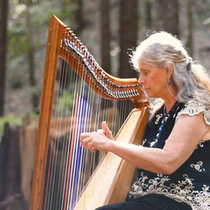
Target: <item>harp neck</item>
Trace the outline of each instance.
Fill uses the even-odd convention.
[[[118,78],[110,75],[103,70],[90,53],[87,49],[79,40],[69,27],[65,26],[63,23],[59,22],[55,16],[52,16],[51,19],[55,19],[55,21],[51,20],[51,22],[58,22],[60,27],[63,29],[58,32],[62,35],[59,36],[60,40],[60,44],[57,49],[58,55],[64,59],[69,65],[73,67],[74,71],[97,93],[102,97],[107,99],[116,100],[132,100],[134,104],[137,108],[141,108],[142,106],[146,106],[149,102],[149,100],[145,93],[141,88],[136,78],[124,79]],[[78,68],[74,68],[75,65]]]

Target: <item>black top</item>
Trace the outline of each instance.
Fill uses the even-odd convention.
[[[188,203],[193,209],[200,210],[210,210],[210,141],[200,141],[193,153],[185,163],[173,173],[169,175],[159,174],[153,173],[142,169],[138,169],[138,180],[133,185],[130,194],[131,197],[139,197],[147,194],[154,193],[163,194],[176,200]],[[186,104],[181,103],[168,113],[166,120],[164,117],[164,107],[161,107],[147,125],[143,142],[143,146],[148,147],[163,148],[166,141],[173,128],[176,121],[181,114],[186,114],[193,116],[202,112],[204,113],[204,119],[207,124],[210,125],[210,111],[206,110],[205,106],[198,104],[193,101],[191,101]]]

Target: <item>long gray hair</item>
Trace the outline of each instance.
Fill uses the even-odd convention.
[[[161,31],[153,34],[146,39],[142,42],[140,44],[132,54],[130,58],[131,63],[136,70],[139,68],[138,63],[140,60],[156,67],[166,67],[173,63],[174,67],[174,72],[172,76],[172,79],[178,91],[178,93],[176,97],[177,101],[185,103],[192,99],[204,105],[210,110],[210,79],[208,74],[205,68],[201,65],[191,59],[184,47],[181,41],[167,32]]]

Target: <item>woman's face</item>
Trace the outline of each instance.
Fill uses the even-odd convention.
[[[168,92],[167,84],[169,77],[170,79],[168,70],[166,67],[162,68],[158,68],[151,65],[142,61],[139,61],[139,66],[140,76],[138,81],[142,86],[143,84],[144,89],[149,97],[152,98],[164,98],[165,95],[169,93]]]

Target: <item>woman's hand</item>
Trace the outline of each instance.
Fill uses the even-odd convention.
[[[109,129],[106,123],[107,122],[102,122],[102,129],[97,130],[97,132],[86,133],[82,133],[81,136],[80,140],[82,145],[83,146],[89,149],[90,151],[95,152],[96,150],[96,149],[104,152],[108,152],[108,147],[111,140],[109,139],[113,139],[112,133]]]

